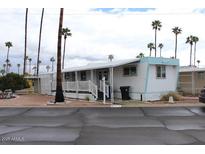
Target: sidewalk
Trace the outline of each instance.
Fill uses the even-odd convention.
[[[117,105],[113,104],[113,106],[109,101],[104,104],[103,103],[99,101],[91,102],[85,100],[81,100],[71,99],[65,98],[65,102],[63,103],[56,103],[58,104],[49,103],[50,101],[54,101],[54,96],[43,95],[39,95],[35,94],[33,95],[17,95],[17,97],[12,99],[0,99],[0,107],[43,107],[47,108],[54,107],[100,107],[184,107],[186,106],[205,107],[205,104],[203,103],[198,102],[198,98],[186,98],[185,100],[176,102],[174,103],[170,103],[161,101],[147,102],[133,101],[135,100],[125,101],[119,101],[121,102],[115,101],[120,104]]]

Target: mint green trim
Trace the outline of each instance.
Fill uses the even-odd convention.
[[[148,82],[149,76],[149,67],[150,67],[148,63],[147,66],[147,70],[145,80],[145,84],[144,93],[147,93]]]
[[[145,57],[141,59],[140,58],[140,63],[148,63],[154,65],[170,65],[179,66],[179,60],[177,59],[168,58],[156,57]]]
[[[177,78],[176,83],[176,89],[175,89],[176,91],[179,84],[179,66],[177,66],[176,70],[177,68],[177,76],[176,80]]]

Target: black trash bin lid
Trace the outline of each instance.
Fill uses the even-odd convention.
[[[129,88],[131,86],[121,86],[120,89],[123,88],[121,89],[125,88]]]

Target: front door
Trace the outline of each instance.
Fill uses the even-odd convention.
[[[100,83],[100,79],[101,81],[103,77],[105,77],[105,81],[107,85],[109,82],[108,78],[109,80],[109,70],[108,69],[104,69],[102,70],[98,70],[97,73],[97,84],[99,87]]]

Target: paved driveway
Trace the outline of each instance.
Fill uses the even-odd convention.
[[[97,144],[106,144],[110,145],[117,144],[186,144],[205,144],[205,108],[191,107],[170,107],[168,108],[0,108],[0,144],[82,144],[90,145]]]

